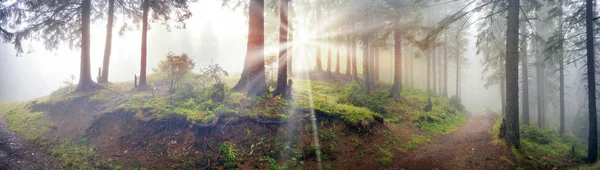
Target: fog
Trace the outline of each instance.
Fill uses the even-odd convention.
[[[177,29],[173,28],[169,31],[163,26],[157,23],[150,23],[150,28],[148,32],[148,71],[150,72],[168,52],[181,53],[186,53],[194,59],[196,63],[195,71],[212,63],[217,63],[231,73],[237,73],[242,71],[247,39],[247,17],[241,9],[233,9],[226,7],[222,7],[221,3],[216,1],[202,1],[191,4],[190,8],[193,13],[193,17],[186,21],[187,29]],[[40,42],[33,41],[28,48],[36,50],[31,53],[26,53],[21,56],[17,57],[16,52],[11,44],[0,44],[0,80],[2,84],[0,88],[0,101],[13,101],[33,99],[47,95],[57,88],[72,75],[79,76],[79,53],[78,48],[70,49],[65,47],[52,51],[44,50]],[[462,70],[462,101],[471,112],[479,112],[489,109],[499,112],[501,108],[500,93],[500,88],[497,84],[484,89],[485,82],[482,78],[483,67],[480,56],[476,55],[475,38],[477,28],[476,23],[464,31],[468,36],[468,49],[464,53],[469,65]],[[113,38],[113,45],[109,77],[109,81],[113,82],[132,81],[134,74],[139,74],[141,30],[128,31],[120,37],[116,32]],[[105,24],[102,20],[92,25],[92,43],[91,54],[92,78],[97,76],[97,68],[101,66],[104,52]],[[575,76],[567,76],[567,101],[567,110],[576,112],[580,95],[584,92],[581,87],[579,73],[576,68],[570,68],[567,73]],[[306,68],[313,68],[315,49],[310,47],[299,47],[294,53],[294,71],[302,71]],[[380,72],[382,81],[391,82],[392,74],[391,70],[392,53],[390,49],[381,51]],[[448,90],[450,96],[455,94],[455,75],[454,69],[449,69]],[[266,42],[266,48],[267,54],[277,50],[277,42]],[[415,79],[423,79],[418,70],[425,70],[425,66],[416,64],[415,69]],[[306,20],[296,19],[297,25],[310,25]],[[266,21],[271,20],[277,21],[277,16],[266,14]],[[357,54],[358,63],[362,61],[362,53],[359,48]],[[297,14],[300,19],[303,14],[302,8],[298,7]],[[265,36],[276,37],[278,32],[274,31]],[[341,63],[341,73],[345,72],[345,62]],[[342,49],[340,54],[345,61],[345,50]],[[276,28],[277,25],[267,26],[266,30]],[[115,24],[117,28],[123,21],[117,20]],[[414,85],[423,88],[423,84],[418,82]],[[322,49],[323,56],[326,56],[326,49]],[[324,64],[327,57],[322,57]],[[362,65],[358,65],[360,73]],[[535,97],[530,97],[533,103]]]

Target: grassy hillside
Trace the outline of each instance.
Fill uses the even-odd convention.
[[[403,99],[397,102],[389,98],[389,86],[383,83],[371,94],[364,94],[357,83],[352,83],[344,85],[326,82],[295,79],[293,99],[289,100],[267,95],[255,98],[248,98],[242,93],[232,92],[226,87],[221,100],[220,90],[205,80],[202,75],[190,74],[179,85],[174,93],[169,92],[169,81],[165,75],[155,74],[149,77],[150,90],[134,90],[132,82],[115,83],[102,86],[99,90],[85,94],[71,92],[72,87],[68,86],[58,90],[48,97],[26,102],[0,105],[0,112],[7,121],[10,129],[27,139],[43,144],[70,169],[93,168],[125,169],[151,167],[166,169],[195,169],[203,167],[224,168],[314,169],[321,160],[323,166],[328,169],[350,168],[382,168],[408,150],[430,141],[440,134],[450,133],[465,122],[466,116],[451,105],[448,99],[431,94],[433,106],[432,111],[424,111],[429,94],[405,86],[402,93]]]

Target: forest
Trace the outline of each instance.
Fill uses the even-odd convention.
[[[75,169],[401,169],[600,169],[598,161],[597,85],[596,32],[599,28],[598,4],[591,0],[95,0],[0,0],[0,138],[0,170]]]

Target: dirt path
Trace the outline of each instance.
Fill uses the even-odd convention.
[[[491,144],[492,136],[489,132],[494,123],[494,117],[489,115],[475,114],[470,117],[465,125],[456,131],[450,134],[441,136],[431,143],[426,144],[399,156],[399,161],[395,161],[395,165],[391,169],[479,169],[515,169],[505,160],[500,157],[504,155],[510,155],[509,151]]]
[[[0,170],[46,170],[63,169],[59,165],[53,158],[41,149],[36,145],[28,142],[18,136],[7,128],[6,123],[0,115]]]

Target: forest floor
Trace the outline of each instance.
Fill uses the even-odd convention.
[[[54,169],[61,169],[56,160],[45,151],[41,148],[35,144],[29,142],[8,129],[7,125],[1,115],[0,117],[0,170],[10,170],[14,169],[23,170],[31,170]]]
[[[506,147],[496,146],[492,144],[493,138],[489,131],[494,124],[495,116],[484,113],[479,114],[474,114],[470,116],[466,124],[456,131],[452,133],[438,137],[433,142],[421,146],[402,154],[392,167],[396,168],[417,169],[514,169],[509,160],[511,153]]]
[[[315,169],[319,166],[328,169],[514,169],[513,158],[509,149],[500,146],[490,131],[496,120],[492,114],[471,116],[453,106],[450,99],[413,88],[407,87],[402,91],[403,102],[396,102],[388,97],[389,83],[381,82],[371,95],[362,94],[359,85],[352,82],[351,78],[339,74],[313,73],[309,74],[298,74],[294,82],[294,100],[287,101],[267,96],[248,99],[241,93],[229,93],[223,103],[213,103],[211,86],[179,90],[174,94],[168,94],[168,81],[159,75],[151,76],[149,81],[154,88],[149,91],[133,90],[129,82],[107,84],[101,89],[87,94],[71,93],[68,87],[61,88],[47,97],[19,103],[0,105],[0,112],[6,119],[8,128],[0,128],[0,161],[4,150],[2,141],[19,139],[23,147],[14,152],[24,156],[14,158],[26,160],[42,160],[41,164],[36,162],[28,164],[55,169],[51,162],[62,162],[67,169],[133,169],[146,168],[173,169],[227,169],[231,168],[250,169]],[[47,147],[57,161],[51,159],[29,142]],[[8,163],[0,162],[0,167],[15,167],[23,170],[12,160]],[[431,111],[423,111],[430,96],[433,106]],[[283,124],[267,124],[256,121],[290,121]],[[311,114],[310,110],[314,110],[315,122],[307,119]],[[186,80],[198,85],[199,78]],[[38,151],[33,154],[38,158],[30,158],[31,150]],[[203,126],[192,125],[199,121]],[[319,143],[313,144],[316,135]],[[189,93],[191,97],[180,97]]]

